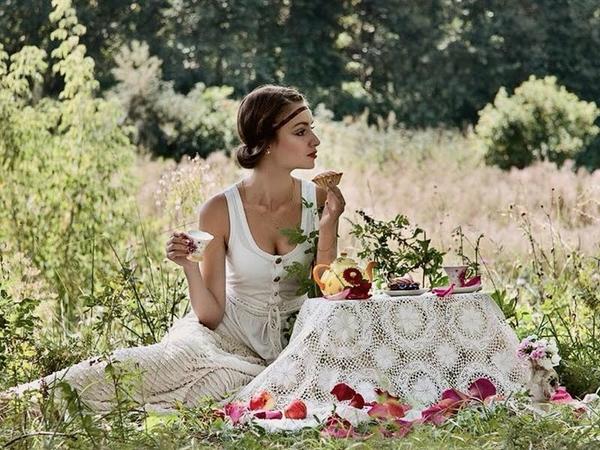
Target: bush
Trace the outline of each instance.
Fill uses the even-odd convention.
[[[117,67],[112,72],[118,84],[109,92],[109,96],[117,99],[125,112],[127,124],[132,126],[134,132],[132,139],[135,144],[150,151],[154,155],[172,157],[179,161],[184,155],[205,157],[215,150],[229,150],[236,140],[235,125],[237,103],[228,97],[233,93],[233,88],[227,86],[217,87],[207,87],[202,83],[198,83],[185,95],[174,91],[173,83],[162,80],[161,59],[150,55],[148,44],[133,41],[130,46],[123,46],[116,58]]]
[[[489,104],[479,113],[480,117],[475,131],[486,150],[485,160],[490,165],[495,165],[506,170],[512,167],[523,168],[534,162],[547,160],[555,163],[560,167],[567,159],[574,158],[589,144],[598,133],[599,129],[594,123],[600,112],[594,103],[582,101],[563,87],[558,85],[555,77],[536,78],[532,77],[514,90],[514,95],[509,96],[504,88],[499,89],[493,104]]]

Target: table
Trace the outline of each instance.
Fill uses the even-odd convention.
[[[277,408],[282,408],[293,399],[302,398],[311,409],[320,410],[330,406],[336,401],[329,392],[336,383],[345,382],[362,394],[366,401],[375,400],[374,388],[379,387],[399,396],[415,408],[429,405],[437,401],[444,390],[450,387],[465,391],[474,379],[485,377],[492,381],[502,396],[522,388],[529,378],[529,367],[516,357],[517,337],[493,299],[484,293],[450,295],[441,299],[430,293],[419,296],[391,297],[381,293],[368,300],[351,300],[333,301],[321,298],[307,299],[301,308],[289,344],[274,362],[236,395],[236,400],[245,401],[258,392],[265,390],[273,394]]]

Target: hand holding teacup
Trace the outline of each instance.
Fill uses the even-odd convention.
[[[202,261],[204,251],[209,242],[215,237],[211,234],[201,230],[189,230],[185,233],[181,232],[174,232],[167,243],[166,252],[167,258],[179,265],[184,267]]]

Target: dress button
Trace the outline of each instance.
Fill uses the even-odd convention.
[[[282,258],[280,257],[278,257],[275,261],[276,264],[278,264],[282,262]]]
[[[280,281],[280,277],[278,276],[274,278],[273,281],[274,282],[278,282]]]
[[[274,294],[274,296],[278,296],[279,293],[278,292],[274,292],[273,296]]]

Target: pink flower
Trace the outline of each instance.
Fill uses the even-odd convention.
[[[541,348],[536,348],[536,349],[532,351],[530,355],[531,359],[536,360],[538,360],[544,358],[546,355],[545,349]]]
[[[238,403],[229,403],[225,405],[223,410],[224,416],[228,417],[234,425],[238,424],[243,416],[248,410],[244,404]]]

